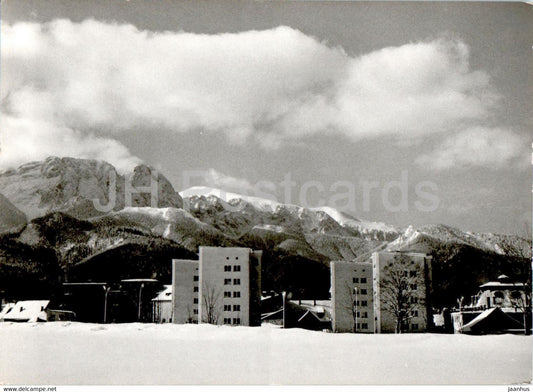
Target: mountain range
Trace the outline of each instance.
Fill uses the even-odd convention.
[[[135,277],[154,277],[165,283],[169,283],[171,259],[182,257],[195,258],[199,246],[244,246],[263,250],[263,288],[277,290],[292,290],[296,295],[327,297],[329,290],[329,261],[334,260],[368,261],[372,252],[378,250],[404,250],[425,252],[434,255],[434,285],[442,304],[448,303],[476,289],[479,284],[502,273],[523,278],[523,263],[531,254],[531,240],[516,236],[490,233],[471,233],[444,225],[398,228],[385,223],[362,220],[331,207],[307,208],[255,197],[249,197],[208,187],[193,187],[178,193],[164,175],[145,165],[138,166],[130,173],[120,173],[111,165],[105,162],[84,159],[51,157],[41,162],[33,162],[0,173],[0,256],[0,289],[18,296],[38,290],[49,289],[64,279],[121,279]],[[141,192],[132,194],[131,205],[127,206],[127,188],[142,188]],[[30,281],[34,290],[22,290]],[[155,184],[153,201],[149,186]],[[110,208],[97,207],[106,205],[115,198]]]

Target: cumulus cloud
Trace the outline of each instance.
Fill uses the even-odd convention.
[[[205,186],[211,188],[221,189],[225,191],[235,192],[244,195],[252,195],[254,196],[262,192],[276,192],[277,187],[274,183],[267,181],[261,181],[257,183],[253,183],[247,179],[233,176],[225,174],[213,168],[206,170],[196,170],[185,173],[187,179],[184,185],[185,187],[196,186]]]
[[[9,116],[3,116],[0,122],[2,130],[0,137],[1,148],[0,153],[0,167],[15,167],[21,164],[35,160],[42,160],[49,156],[68,156],[104,160],[114,165],[119,172],[126,173],[133,167],[142,162],[139,158],[133,157],[125,146],[113,139],[80,132],[69,128],[31,119],[22,119]]]
[[[76,23],[66,20],[57,20],[46,24],[28,23],[2,24],[2,113],[20,120],[29,120],[35,124],[46,123],[46,127],[29,129],[19,137],[41,134],[35,140],[46,139],[46,132],[61,133],[86,145],[82,148],[73,147],[74,153],[97,154],[104,140],[109,140],[126,162],[135,160],[123,145],[112,141],[117,133],[142,130],[153,132],[162,129],[178,132],[198,130],[223,133],[232,144],[255,141],[264,147],[277,147],[284,142],[300,140],[310,135],[327,133],[356,141],[362,138],[389,136],[402,140],[418,138],[424,135],[443,132],[486,118],[498,97],[491,87],[486,72],[469,69],[469,47],[459,40],[444,38],[386,48],[356,57],[289,27],[280,27],[270,30],[211,35],[185,33],[140,31],[133,26],[92,20]],[[12,146],[17,144],[18,133],[7,124],[2,128]],[[51,142],[41,147],[57,149]],[[58,142],[67,152],[69,145]],[[90,132],[99,130],[99,138]],[[6,142],[3,153],[10,147]]]
[[[443,170],[458,167],[464,167],[479,166],[495,168],[501,168],[521,162],[518,158],[530,158],[525,152],[528,143],[524,138],[506,129],[495,128],[473,127],[449,136],[443,140],[438,147],[434,150],[417,158],[416,163],[423,167],[438,170]]]
[[[205,172],[204,180],[205,184],[213,187],[228,190],[246,193],[254,190],[254,186],[249,180],[242,178],[238,178],[233,176],[227,175],[218,171],[211,167],[209,170]]]

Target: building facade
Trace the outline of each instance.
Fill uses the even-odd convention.
[[[191,260],[173,260],[173,323],[208,323],[220,325],[232,325],[257,326],[261,324],[261,313],[260,309],[261,293],[261,251],[254,251],[248,248],[199,247],[199,261]]]
[[[200,293],[199,322],[206,322],[214,324],[256,326],[261,324],[260,300],[261,290],[261,260],[262,252],[252,250],[248,248],[224,247],[200,247],[199,253],[200,259],[199,263]]]
[[[373,333],[374,331],[372,272],[372,264],[361,262],[351,262],[335,261],[330,263],[331,273],[331,299],[332,329],[336,332],[350,332]]]
[[[173,259],[172,284],[172,318],[173,322],[178,324],[193,323],[198,323],[198,319],[199,289],[200,285],[199,278],[199,261],[195,260]]]
[[[401,328],[402,332],[425,332],[430,328],[432,321],[431,303],[432,281],[431,263],[432,257],[423,253],[405,252],[375,252],[372,256],[374,299],[374,321],[376,333],[388,333],[395,332],[397,328],[397,317],[394,313],[394,304],[391,304],[390,297],[397,292],[398,287],[394,287],[394,282],[399,280],[393,275],[402,276],[401,283],[407,286],[407,291],[405,303],[408,314],[404,316]]]
[[[164,289],[158,293],[158,295],[151,300],[152,304],[152,322],[157,323],[172,323],[172,285],[165,285]]]
[[[431,257],[421,253],[393,252],[377,252],[372,255],[370,262],[355,262],[335,261],[330,264],[331,272],[332,328],[334,332],[378,333],[395,332],[398,326],[397,314],[407,309],[408,314],[401,317],[401,332],[420,332],[427,331],[430,325],[427,318],[431,313],[430,308],[431,286]],[[391,298],[395,297],[399,289],[406,296],[405,301],[399,304],[392,303]],[[399,282],[395,288],[393,282]],[[397,279],[390,279],[395,274]]]

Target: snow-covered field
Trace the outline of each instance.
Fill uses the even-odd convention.
[[[164,325],[142,324],[104,325],[72,323],[13,324],[0,322],[0,384],[233,384],[237,383],[270,384],[506,384],[530,382],[532,372],[531,337],[507,335],[483,336],[421,334],[389,335],[333,334],[300,330],[284,330],[271,326],[257,328],[235,327],[217,327],[209,325]]]

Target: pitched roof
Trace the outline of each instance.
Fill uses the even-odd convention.
[[[30,301],[19,301],[9,310],[4,314],[3,319],[5,321],[27,321],[34,322],[39,320],[46,321],[46,315],[45,311],[50,301],[48,300],[34,300]]]
[[[161,291],[159,292],[157,296],[152,299],[151,301],[158,302],[162,302],[171,301],[172,299],[172,294],[173,290],[172,289],[172,285],[165,285],[165,288]]]
[[[502,332],[506,330],[523,328],[523,325],[503,312],[501,308],[497,307],[486,310],[483,312],[461,328],[461,332],[466,333],[479,333]]]

